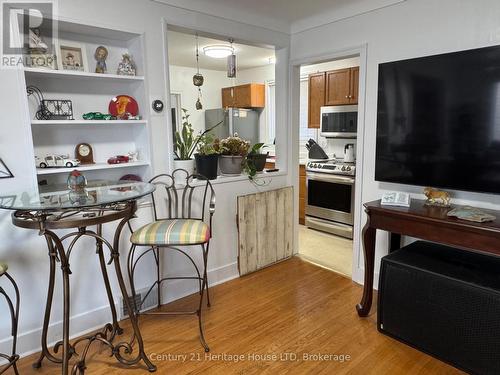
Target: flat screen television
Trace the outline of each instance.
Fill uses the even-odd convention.
[[[459,52],[380,64],[379,69],[375,180],[379,181],[480,192],[500,193],[500,47],[489,47]]]

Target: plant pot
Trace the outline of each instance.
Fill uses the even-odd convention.
[[[174,170],[178,169],[182,169],[188,171],[188,175],[192,175],[194,172],[195,160],[193,159],[185,160],[181,160],[175,159],[174,162],[173,167],[174,165]]]
[[[254,165],[257,172],[261,172],[264,170],[266,162],[268,155],[266,154],[253,154],[247,156],[247,159]]]
[[[224,155],[219,155],[219,165],[221,172],[221,174],[230,176],[239,175],[242,173],[244,156]]]
[[[210,180],[213,180],[217,178],[219,154],[205,155],[195,154],[196,167],[197,173],[205,177]]]

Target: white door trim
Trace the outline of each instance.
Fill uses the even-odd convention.
[[[297,139],[299,134],[300,66],[341,59],[356,56],[360,56],[359,90],[358,113],[358,131],[356,157],[356,164],[355,201],[354,224],[353,253],[352,276],[353,281],[362,284],[364,280],[364,269],[362,257],[362,242],[361,238],[363,213],[363,205],[362,192],[364,176],[363,174],[365,162],[364,163],[365,122],[366,84],[367,60],[367,54],[368,44],[361,45],[342,50],[333,50],[321,55],[311,55],[296,59],[290,61],[290,119],[291,123],[292,139]],[[299,148],[298,142],[293,145],[291,165],[299,165]],[[292,168],[292,172],[296,169],[293,181],[297,192],[299,187],[298,168]],[[298,245],[298,220],[295,220],[294,243]],[[298,206],[298,198],[296,195],[296,203]]]

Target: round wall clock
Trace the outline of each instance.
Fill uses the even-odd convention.
[[[79,160],[81,164],[95,164],[93,156],[93,150],[91,146],[87,143],[81,143],[76,146],[75,151],[75,158]]]
[[[118,95],[111,100],[108,108],[110,114],[119,118],[128,113],[132,116],[137,116],[139,110],[137,101],[133,97],[126,95]]]

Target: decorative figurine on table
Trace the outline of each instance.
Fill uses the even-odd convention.
[[[108,56],[108,50],[103,46],[99,46],[96,50],[94,56],[97,62],[96,64],[95,73],[99,73],[103,74],[107,73],[106,59]]]
[[[117,73],[119,75],[134,76],[136,75],[136,66],[134,61],[133,61],[131,56],[127,53],[126,53],[122,55],[122,61],[120,62],[118,66]]]
[[[423,192],[424,194],[427,198],[425,205],[430,206],[446,207],[450,207],[450,196],[448,192],[437,190],[430,187],[426,187]]]
[[[82,192],[84,191],[86,186],[87,186],[87,181],[85,177],[81,172],[77,170],[73,170],[69,175],[67,181],[67,185],[70,190],[78,192]]]

